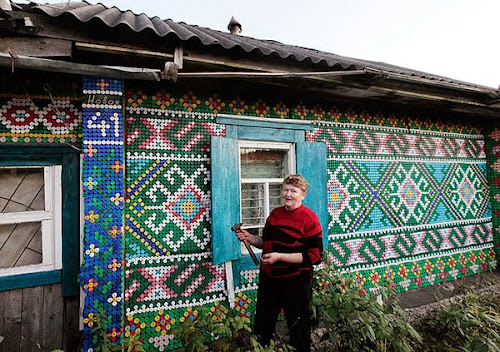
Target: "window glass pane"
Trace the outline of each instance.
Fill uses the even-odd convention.
[[[0,225],[0,268],[9,268],[34,264],[40,264],[42,261],[42,243],[41,222],[32,222],[30,223]]]
[[[20,168],[0,168],[0,213],[22,212],[24,211],[45,210],[44,181],[44,168]]]
[[[257,228],[247,228],[246,230],[250,233],[254,235],[256,235],[262,237],[263,233],[263,227],[259,227]]]
[[[264,184],[241,184],[241,202],[242,218],[242,222],[246,227],[254,225],[263,225],[265,221],[264,194]]]
[[[282,205],[282,184],[280,183],[275,183],[273,184],[269,184],[269,206],[271,212],[273,209]]]
[[[289,173],[288,166],[288,151],[280,149],[246,148],[240,148],[241,168],[241,178],[284,178]]]

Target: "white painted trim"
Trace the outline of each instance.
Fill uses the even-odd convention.
[[[42,264],[31,264],[33,265],[28,265],[17,267],[9,268],[5,268],[0,270],[0,277],[4,277],[22,274],[38,273],[39,272],[51,271],[56,270],[52,264],[48,265]]]
[[[54,260],[55,254],[53,238],[53,223],[52,219],[50,220],[45,220],[41,222],[42,240],[42,261],[43,265],[52,266],[55,270],[54,264]]]
[[[229,261],[224,263],[225,266],[226,282],[228,297],[229,304],[231,308],[234,308],[235,304],[235,296],[233,274],[232,263],[233,262]]]
[[[264,218],[267,219],[267,216],[268,218],[270,212],[269,205],[270,205],[269,198],[269,182],[265,182],[264,185]]]
[[[280,149],[289,150],[293,148],[293,143],[275,142],[269,141],[247,140],[240,140],[238,143],[240,147],[247,148],[257,148],[276,149]]]
[[[25,212],[20,212],[8,213],[0,214],[0,225],[12,224],[21,223],[38,222],[46,220],[50,220],[52,217],[52,213],[45,211],[27,211]]]
[[[53,208],[53,226],[54,260],[54,265],[55,269],[62,269],[63,264],[62,263],[62,205],[62,165],[53,166],[54,170],[54,177],[52,181],[54,185],[53,190],[53,201],[54,199]]]
[[[16,165],[12,166],[1,166],[0,169],[38,169],[44,168],[44,165],[38,165],[40,166],[34,165],[24,165],[22,166]]]
[[[42,261],[44,265],[49,265],[54,267],[55,250],[54,245],[54,223],[53,225],[54,217],[54,198],[53,200],[55,186],[54,181],[54,169],[51,167],[44,167],[44,180],[45,202],[45,211],[50,214],[50,218],[42,221],[41,225],[42,231]]]

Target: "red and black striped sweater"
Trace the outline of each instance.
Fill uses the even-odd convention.
[[[273,210],[267,220],[263,233],[263,254],[272,252],[285,253],[302,253],[303,257],[302,263],[298,264],[288,263],[279,261],[273,264],[261,264],[261,275],[272,278],[286,278],[311,279],[313,271],[312,265],[316,265],[321,263],[323,254],[322,235],[321,225],[316,214],[311,210],[302,204],[301,206],[291,211],[286,210],[284,206],[276,208]]]

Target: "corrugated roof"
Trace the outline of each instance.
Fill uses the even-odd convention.
[[[174,36],[182,41],[199,40],[204,46],[219,46],[227,50],[239,48],[248,53],[258,52],[265,56],[276,55],[282,59],[293,59],[299,62],[309,61],[315,64],[325,64],[332,68],[346,70],[360,70],[368,67],[389,72],[451,83],[457,83],[477,87],[481,86],[469,83],[388,64],[351,58],[311,49],[285,44],[275,41],[257,39],[240,35],[233,35],[228,33],[179,22],[175,22],[169,19],[163,20],[158,17],[149,17],[144,14],[136,14],[129,10],[124,11],[114,7],[109,8],[102,4],[92,4],[85,2],[67,2],[59,4],[32,5],[33,11],[41,12],[52,17],[66,16],[70,15],[82,22],[88,22],[95,19],[99,20],[107,26],[113,28],[123,24],[137,33],[150,30],[160,37]]]

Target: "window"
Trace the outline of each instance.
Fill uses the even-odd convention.
[[[218,115],[217,122],[226,126],[226,137],[211,137],[212,227],[212,252],[214,264],[226,263],[226,273],[232,270],[234,280],[227,280],[239,286],[239,271],[257,268],[230,229],[235,223],[242,222],[244,227],[255,234],[260,234],[268,214],[276,206],[281,204],[281,186],[284,176],[295,172],[303,175],[308,181],[310,185],[304,204],[316,212],[324,230],[324,247],[328,244],[327,228],[328,221],[327,200],[326,144],[305,142],[305,131],[313,128],[310,121],[279,120],[244,117],[234,117],[227,115]]]
[[[253,141],[239,141],[240,171],[241,216],[240,218],[244,228],[254,235],[262,236],[265,221],[273,209],[281,205],[281,193],[282,183],[285,177],[289,174],[294,173],[295,168],[294,147],[292,143],[284,143]],[[247,248],[242,244],[242,253],[247,254]]]
[[[61,269],[62,265],[61,240],[61,177],[62,165],[40,167],[34,166],[20,166],[0,167],[0,277],[18,274],[46,271]]]
[[[80,173],[80,161],[79,152],[73,148],[65,146],[56,146],[0,145],[0,291],[58,283],[62,283],[63,296],[79,295],[78,278],[79,267]]]

